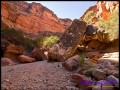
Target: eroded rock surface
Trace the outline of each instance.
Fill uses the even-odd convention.
[[[50,50],[48,54],[48,61],[63,61],[73,55],[73,54],[76,50],[78,45],[81,41],[83,38],[84,34],[86,30],[86,22],[77,20],[78,19],[75,19],[72,24],[66,31],[60,39]]]

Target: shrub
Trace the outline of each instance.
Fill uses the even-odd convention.
[[[46,46],[51,47],[60,39],[56,36],[51,36],[49,37],[41,37],[37,39],[36,38],[37,44],[37,46],[40,47],[48,47]]]
[[[119,34],[118,36],[119,28],[119,11],[118,10],[114,10],[110,15],[110,19],[107,21],[98,21],[97,24],[98,27],[102,27],[105,31],[106,32],[109,34],[110,40],[111,41],[117,38],[118,38]]]
[[[35,41],[29,38],[25,38],[24,36],[24,32],[20,30],[16,30],[12,28],[13,29],[6,28],[2,28],[1,30],[1,34],[2,38],[3,38],[16,45],[21,45],[26,49],[32,49],[35,45]]]
[[[85,53],[81,52],[83,53],[80,55],[80,67],[82,67],[84,65],[85,61]]]
[[[83,20],[88,23],[92,23],[92,16],[96,13],[92,10],[90,11],[88,11],[85,16]]]

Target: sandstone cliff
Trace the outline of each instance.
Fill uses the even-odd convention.
[[[114,10],[118,10],[119,6],[119,2],[117,1],[97,1],[96,5],[92,6],[86,10],[86,11],[80,19],[81,20],[83,20],[84,19],[86,14],[91,11],[93,11],[93,12],[90,16],[89,18],[95,18],[93,19],[98,18],[96,19],[105,21],[110,19],[110,12],[111,14]]]
[[[58,32],[62,33],[71,25],[72,21],[73,20],[67,19],[59,19],[54,13],[54,12],[45,7],[39,3],[35,3],[35,2],[29,4],[29,3],[22,1],[2,1],[1,4],[1,13],[2,23],[3,23],[8,26],[8,27],[22,30],[26,33],[29,34],[31,34],[38,35],[36,34],[40,31]]]

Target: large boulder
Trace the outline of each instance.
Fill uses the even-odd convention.
[[[72,24],[66,31],[60,39],[50,50],[48,54],[48,61],[63,61],[67,59],[73,55],[77,48],[77,47],[83,38],[84,34],[86,30],[86,22],[77,20],[78,19],[75,19]]]
[[[34,58],[38,61],[46,60],[47,58],[47,56],[45,55],[43,50],[36,48],[35,47],[33,51],[32,51],[30,56],[33,58]]]
[[[78,55],[76,55],[70,58],[64,62],[62,64],[63,67],[66,67],[64,68],[70,71],[76,70],[79,66],[80,64],[80,56]]]
[[[34,58],[29,57],[24,55],[20,55],[18,58],[18,60],[22,63],[30,63],[36,61],[36,59]]]
[[[25,53],[24,49],[20,46],[12,44],[10,44],[6,49],[4,55],[4,57],[9,58],[15,62],[18,63],[20,61],[17,60],[19,55],[21,55]]]

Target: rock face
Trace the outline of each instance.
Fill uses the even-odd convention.
[[[96,17],[102,18],[104,20],[108,20],[109,18],[109,14],[113,12],[113,10],[118,9],[119,3],[118,1],[98,1],[97,4],[98,11],[96,15]]]
[[[86,29],[87,25],[86,27],[86,22],[77,20],[78,19],[75,19],[72,24],[66,31],[60,39],[50,50],[48,54],[48,61],[65,61],[63,60],[67,59],[73,55],[76,50],[78,45],[83,38],[84,32],[85,34]]]
[[[105,21],[109,19],[109,15],[112,11],[113,13],[113,10],[117,10],[119,6],[119,2],[117,1],[99,1],[95,4],[97,5],[92,6],[86,10],[86,11],[80,19],[83,19],[87,13],[87,12],[92,11],[93,11],[97,14],[94,16],[93,17],[93,22],[99,21],[97,20],[100,19],[105,20]]]
[[[36,35],[38,33],[36,32],[43,31],[60,32],[64,32],[66,28],[67,28],[71,25],[72,21],[73,20],[67,19],[60,19],[50,10],[39,3],[35,3],[35,2],[29,4],[29,3],[22,1],[2,1],[1,4],[1,13],[2,23],[3,23],[10,27],[11,28],[19,29],[24,31],[24,32],[28,34],[32,34]]]

